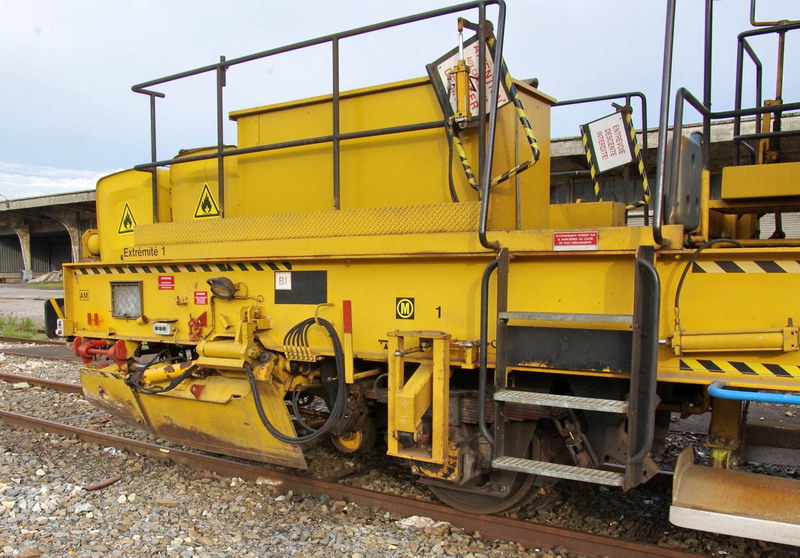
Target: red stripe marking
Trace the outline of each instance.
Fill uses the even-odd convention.
[[[343,300],[343,326],[345,334],[352,334],[352,315],[351,300]]]

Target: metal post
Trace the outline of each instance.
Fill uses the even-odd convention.
[[[332,48],[333,78],[332,91],[332,112],[333,118],[332,129],[333,183],[334,210],[339,210],[341,205],[340,192],[340,124],[339,57],[339,41],[338,37],[334,37],[331,42]]]
[[[224,157],[224,132],[223,127],[224,123],[223,106],[223,88],[226,84],[225,81],[226,68],[224,56],[220,56],[220,62],[217,68],[217,153],[218,175],[218,202],[220,217],[224,217],[225,209],[224,192],[224,180],[225,176]]]
[[[156,131],[156,113],[155,94],[149,94],[150,100],[151,148],[151,162],[157,162]],[[157,224],[158,220],[158,168],[154,167],[151,172],[152,180],[152,222]]]
[[[713,0],[706,0],[705,13],[704,52],[704,86],[703,103],[708,112],[703,115],[703,165],[704,169],[710,169],[711,117],[710,119],[711,103],[712,73],[712,47],[713,25]]]
[[[667,4],[664,55],[662,73],[662,87],[660,109],[659,140],[657,154],[656,188],[654,199],[653,236],[655,242],[661,246],[667,246],[670,242],[663,238],[662,232],[663,214],[663,199],[666,170],[666,147],[668,124],[669,98],[670,94],[675,20],[675,6],[676,0],[668,0]]]
[[[478,169],[478,176],[482,178],[486,160],[486,82],[485,70],[486,60],[486,9],[483,3],[479,7],[478,38],[479,53],[478,60],[478,100],[479,104],[478,117],[479,126],[478,143],[479,158]]]

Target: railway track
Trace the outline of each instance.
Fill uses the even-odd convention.
[[[176,464],[229,477],[236,477],[249,480],[264,479],[269,483],[297,493],[318,495],[324,494],[333,499],[349,501],[358,505],[375,507],[402,516],[426,516],[438,521],[444,521],[468,531],[480,531],[484,537],[518,543],[527,547],[542,546],[548,547],[563,546],[571,552],[588,555],[621,557],[656,556],[667,558],[683,558],[696,555],[647,544],[575,531],[506,517],[466,514],[441,505],[314,478],[268,469],[263,466],[155,444],[3,410],[0,414],[0,421],[10,426],[45,432],[107,447],[112,447],[160,460],[167,460]],[[63,393],[81,393],[81,385],[17,374],[0,373],[0,380],[14,384],[22,382]]]
[[[539,546],[564,546],[571,552],[594,556],[611,556],[625,558],[652,556],[667,558],[686,558],[697,554],[681,552],[652,545],[634,542],[533,523],[505,517],[468,514],[436,504],[277,471],[260,466],[130,439],[7,411],[0,411],[0,421],[10,426],[38,430],[65,437],[77,438],[83,441],[124,450],[157,459],[168,460],[176,464],[231,477],[253,480],[263,479],[286,490],[313,495],[325,494],[333,499],[341,499],[363,506],[369,506],[403,516],[419,515],[446,522],[469,531],[479,530],[484,537],[514,542],[528,547]],[[62,391],[71,391],[67,384],[56,382],[49,385],[43,382],[36,384]]]
[[[26,357],[31,357],[49,360],[76,361],[80,360],[66,344],[65,340],[51,340],[27,339],[3,336],[0,336],[0,343],[5,343],[15,345],[14,347],[0,348],[0,352],[11,355]]]

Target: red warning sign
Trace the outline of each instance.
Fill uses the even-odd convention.
[[[208,291],[194,291],[194,305],[208,305]]]
[[[598,231],[576,231],[572,232],[557,232],[553,233],[553,251],[573,251],[594,250],[598,249],[599,234]]]
[[[174,276],[170,275],[166,276],[158,275],[158,290],[174,290],[175,286],[175,281]]]

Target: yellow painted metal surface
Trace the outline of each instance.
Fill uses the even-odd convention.
[[[204,313],[223,333],[222,322],[237,323],[242,307],[252,305],[252,300],[212,301],[206,279],[226,275],[242,285],[248,297],[261,297],[264,315],[271,317],[272,329],[259,335],[262,344],[282,352],[282,338],[291,326],[315,314],[313,304],[275,304],[275,274],[325,270],[328,302],[333,303],[319,312],[342,332],[342,300],[352,300],[354,357],[386,360],[382,341],[388,331],[412,328],[445,331],[461,341],[477,341],[478,328],[480,276],[493,255],[467,252],[474,233],[459,233],[461,251],[442,258],[447,242],[435,235],[403,235],[405,253],[376,257],[367,255],[265,260],[227,259],[224,263],[186,264],[153,262],[136,264],[134,268],[106,265],[66,266],[67,315],[74,319],[74,334],[90,337],[107,337],[112,330],[117,338],[189,343],[189,321]],[[714,332],[783,331],[791,317],[800,315],[794,293],[800,266],[793,265],[800,257],[796,249],[736,250],[706,249],[684,282],[680,303],[681,330],[714,337]],[[509,310],[564,313],[627,314],[632,313],[633,252],[621,250],[572,253],[518,252],[510,266]],[[659,349],[659,378],[667,381],[708,383],[721,378],[736,386],[777,389],[796,389],[800,380],[800,353],[783,340],[785,350],[740,351],[738,346],[725,351],[725,342],[707,351],[678,356],[669,342]],[[674,298],[678,280],[692,252],[673,251],[661,253],[656,264],[663,286],[659,338],[670,341],[675,329]],[[148,323],[110,318],[110,282],[141,282]],[[396,314],[397,298],[414,298],[414,319],[399,319]],[[329,355],[329,342],[323,332],[312,333],[311,348]],[[172,333],[166,337],[153,334],[153,320],[174,320]],[[380,246],[377,236],[342,240],[351,247]],[[415,240],[436,244],[434,254],[414,256]],[[308,247],[323,250],[330,238]],[[162,277],[166,277],[171,289],[158,288]],[[99,316],[98,324],[86,322],[88,314]],[[464,351],[456,362],[466,363],[468,356]],[[369,280],[370,289],[353,287]],[[211,335],[211,327],[204,327],[202,337]],[[724,268],[750,271],[725,273]],[[720,272],[700,272],[713,267]],[[785,302],[775,305],[776,295]],[[489,340],[495,337],[492,323]],[[605,231],[600,231],[601,246]],[[767,273],[764,269],[784,271]]]
[[[448,139],[442,128],[374,137],[343,140],[341,144],[341,209],[448,203]],[[230,207],[229,216],[322,211],[334,208],[331,145],[325,142],[239,157],[238,169],[242,182],[264,184],[264,189],[242,189],[235,207]],[[340,99],[340,133],[347,133],[443,120],[442,113],[428,79],[415,79],[341,94]],[[332,112],[330,95],[231,113],[239,127],[239,147],[328,136],[332,133]],[[524,84],[518,83],[521,98],[536,133],[541,153],[541,161],[530,170],[520,174],[521,188],[520,204],[523,226],[545,226],[547,222],[549,171],[549,106],[553,101]],[[526,144],[524,132],[519,125],[514,107],[509,104],[499,111],[494,167],[497,175],[511,168],[527,157],[516,146]],[[492,194],[498,203],[493,204],[489,220],[492,229],[516,229],[516,188],[513,180],[498,185]],[[477,193],[469,187],[459,162],[454,161],[451,173],[460,201],[477,201]],[[472,165],[477,170],[476,130],[466,130],[463,142]],[[279,187],[280,194],[264,204],[264,192]]]
[[[709,353],[722,352],[743,352],[776,351],[785,352],[798,350],[798,331],[796,327],[779,329],[755,331],[717,331],[697,332],[677,331],[673,332],[672,345],[677,355],[701,352]]]
[[[385,235],[446,233],[451,232],[476,232],[480,208],[479,202],[456,203],[356,209],[336,211],[305,212],[233,218],[209,221],[191,220],[137,228],[136,239],[139,245],[173,245],[207,243],[211,238],[213,243],[235,243],[245,241],[336,238]]]
[[[549,227],[555,229],[602,227],[619,227],[625,225],[626,213],[625,204],[614,202],[587,202],[583,203],[550,205],[550,214]]]
[[[737,536],[746,536],[792,544],[800,543],[800,516],[797,512],[797,503],[800,499],[800,481],[790,479],[695,465],[692,448],[687,448],[680,456],[673,480],[673,507],[670,520],[675,523],[681,509],[690,510],[684,515],[688,522],[679,522],[678,525],[693,528],[700,528]],[[738,517],[753,520],[740,523]]]
[[[388,333],[388,353],[389,359],[388,388],[389,392],[387,436],[388,454],[423,462],[444,465],[448,454],[450,351],[450,334],[437,331],[395,331]],[[406,377],[405,354],[424,354],[427,348],[427,354],[410,377]],[[422,418],[428,412],[430,416],[429,428],[425,428]]]
[[[242,367],[255,364],[263,348],[308,366],[333,353],[329,337],[320,326],[308,330],[308,347],[285,345],[285,337],[295,325],[316,315],[330,321],[340,337],[345,330],[344,307],[352,306],[352,333],[345,333],[345,379],[355,381],[365,368],[389,376],[389,453],[428,464],[424,474],[444,478],[459,474],[458,452],[449,446],[449,374],[475,374],[479,330],[481,274],[497,254],[478,242],[480,204],[458,161],[448,167],[448,139],[442,127],[428,130],[341,141],[341,209],[334,209],[332,145],[323,143],[227,158],[224,198],[220,195],[215,159],[175,165],[158,173],[159,223],[152,223],[151,174],[127,170],[101,180],[98,189],[99,261],[65,266],[66,333],[90,339],[124,339],[132,354],[140,342],[193,346],[197,365],[213,373],[189,379],[167,395],[134,394],[117,375],[88,368],[82,373],[86,393],[94,402],[147,427],[160,436],[207,450],[305,467],[299,448],[273,440],[260,423]],[[657,379],[664,382],[707,384],[723,378],[730,386],[795,391],[800,389],[800,353],[792,320],[800,319],[800,303],[795,295],[800,263],[799,248],[706,249],[687,273],[677,311],[674,305],[678,282],[694,250],[684,248],[684,228],[676,225],[662,227],[668,250],[656,245],[651,227],[627,227],[622,203],[549,204],[549,112],[552,100],[518,81],[521,100],[542,153],[534,167],[492,188],[488,214],[488,238],[509,249],[508,311],[563,314],[632,314],[636,248],[656,246],[656,268],[662,283]],[[341,93],[341,133],[439,120],[444,117],[427,78]],[[327,96],[236,112],[239,147],[325,136],[332,133],[331,97]],[[269,371],[256,367],[259,389],[270,419],[283,433],[295,435],[283,398],[292,389],[319,380],[309,371],[297,375],[284,360]],[[526,160],[527,139],[512,103],[499,110],[493,177]],[[708,217],[708,176],[704,176],[702,239],[716,233],[745,234],[755,226],[752,219]],[[578,365],[568,370],[533,362],[513,364],[518,372],[625,378],[626,373]],[[113,289],[122,283],[141,293],[141,304],[125,317],[115,317]],[[222,277],[231,280],[237,289],[231,300],[214,296],[207,281]],[[476,129],[468,128],[461,137],[466,155],[477,172]],[[420,352],[394,355],[427,334],[433,345]],[[490,318],[488,363],[495,364],[496,321]],[[156,367],[144,376],[151,386],[172,375]],[[755,177],[735,175],[733,197]],[[396,432],[408,432],[422,440],[418,445],[401,443]],[[496,317],[495,278],[490,283],[489,316]],[[629,331],[629,324],[592,324],[590,328]],[[769,165],[766,179],[783,180],[779,165]],[[451,171],[459,202],[451,202],[447,180]],[[540,326],[580,328],[587,324],[542,322]],[[788,187],[777,185],[765,195],[788,195]],[[421,432],[428,412],[431,432]],[[203,385],[199,397],[191,388]]]
[[[217,159],[204,160],[175,164],[169,170],[170,193],[169,206],[171,216],[169,220],[174,222],[203,220],[219,218],[223,213],[235,215],[240,202],[239,197],[237,159],[229,156],[225,161],[225,185],[224,200],[219,197]],[[215,153],[216,149],[199,149],[182,152],[181,156],[188,156]]]
[[[752,165],[724,168],[722,175],[722,200],[735,200],[757,198],[768,198],[800,196],[800,183],[797,178],[800,174],[800,162],[786,162],[761,165]]]
[[[300,446],[283,443],[267,435],[256,413],[250,388],[246,379],[218,376],[186,380],[174,390],[160,395],[135,394],[119,377],[108,369],[100,370],[85,368],[81,374],[81,381],[86,398],[94,404],[137,426],[147,428],[156,436],[207,451],[280,464],[303,469],[307,466]],[[279,430],[289,435],[295,435],[294,427],[283,402],[283,397],[271,382],[259,382],[260,395],[268,418]],[[192,386],[202,386],[202,391],[195,389],[199,396],[193,394]]]
[[[96,197],[98,208],[98,229],[101,233],[99,242],[102,261],[119,261],[121,255],[134,244],[134,232],[137,226],[153,222],[152,183],[152,174],[128,169],[103,178],[98,181]],[[159,170],[158,178],[159,220],[170,220],[168,171]]]

